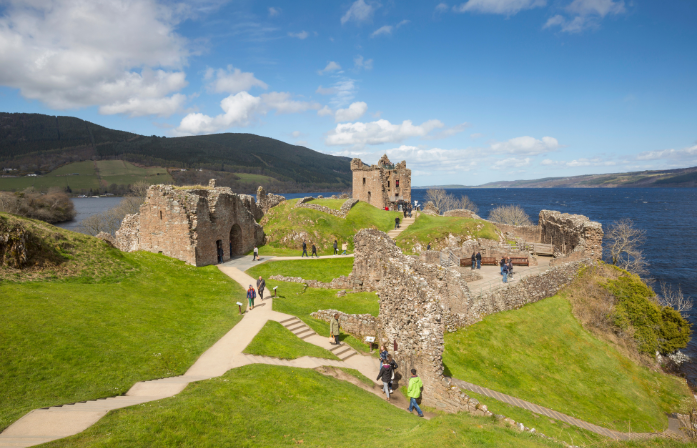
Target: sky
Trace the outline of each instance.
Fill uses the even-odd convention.
[[[377,1],[259,1],[191,0],[184,2],[141,0],[0,0],[0,111],[75,116],[107,127],[147,135],[176,136],[231,132],[254,133],[331,154],[356,157],[373,164],[385,153],[394,162],[405,160],[412,171],[412,185],[477,185],[495,181],[696,166],[697,158],[697,1],[552,0]]]

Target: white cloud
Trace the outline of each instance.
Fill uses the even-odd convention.
[[[245,127],[251,125],[256,119],[258,115],[264,115],[274,109],[277,114],[292,113],[297,113],[313,109],[319,109],[320,104],[293,100],[290,94],[285,92],[272,92],[256,97],[244,91],[229,96],[221,101],[221,108],[224,113],[213,117],[200,113],[190,113],[181,120],[180,124],[174,131],[175,135],[193,135],[214,133],[234,127]]]
[[[317,89],[315,93],[317,93],[323,95],[332,95],[337,93],[337,89],[332,87],[328,88],[324,88],[321,84]]]
[[[291,32],[288,32],[288,36],[300,39],[301,40],[302,40],[306,39],[309,35],[309,33],[308,32],[303,30],[303,31],[295,33]]]
[[[186,66],[189,53],[187,41],[173,30],[185,13],[194,14],[195,10],[188,8],[174,9],[151,0],[124,0],[120,1],[98,0],[87,2],[60,0],[24,1],[15,0],[4,3],[3,15],[0,19],[0,85],[18,89],[25,98],[40,100],[53,110],[95,106],[104,114],[125,113],[135,116],[153,114],[166,116],[181,110],[185,97],[176,93],[187,85],[182,67]]]
[[[458,172],[469,171],[477,165],[477,158],[480,152],[478,149],[450,149],[432,148],[417,146],[401,145],[400,147],[384,150],[376,151],[369,151],[361,149],[352,148],[348,148],[333,154],[351,157],[360,157],[367,163],[376,163],[383,154],[387,154],[390,159],[394,162],[404,160],[412,167],[412,173],[414,176],[414,166],[435,171],[441,171]]]
[[[680,150],[670,149],[643,152],[638,155],[636,160],[649,160],[668,159],[685,160],[683,161],[697,160],[697,145],[681,149]]]
[[[341,23],[344,24],[350,21],[353,21],[357,23],[365,22],[370,20],[376,8],[372,5],[366,4],[364,0],[358,0],[354,2],[341,19]]]
[[[384,143],[398,143],[410,137],[422,137],[426,136],[435,129],[444,127],[443,123],[438,120],[430,120],[425,122],[420,125],[414,125],[410,120],[406,120],[399,124],[393,124],[386,120],[382,119],[374,122],[365,123],[361,122],[338,124],[335,129],[329,132],[325,139],[325,143],[330,146],[344,146],[353,145],[358,147],[362,147],[366,145],[376,145]]]
[[[474,133],[470,135],[470,138],[474,139],[478,139],[484,136],[484,134],[480,133]]]
[[[400,28],[400,27],[405,25],[409,23],[410,23],[410,21],[405,19],[406,20],[403,20],[396,25],[396,28]]]
[[[440,139],[449,137],[457,134],[463,131],[467,128],[471,126],[470,124],[465,122],[455,126],[448,128],[442,130],[430,136],[426,137],[426,139]]]
[[[327,106],[325,105],[324,107],[319,110],[318,109],[317,115],[320,116],[329,116],[333,115],[333,111]]]
[[[575,16],[570,19],[558,14],[548,19],[542,29],[558,27],[564,32],[573,33],[577,33],[589,28],[597,27],[601,19],[608,15],[615,15],[625,13],[626,11],[623,1],[603,0],[575,0],[565,8],[568,14]]]
[[[227,93],[236,93],[249,90],[254,87],[259,87],[263,89],[268,89],[267,84],[255,78],[254,74],[250,72],[243,72],[229,64],[226,69],[218,69],[208,68],[205,73],[204,78],[208,82],[207,86],[209,90],[218,93],[226,92]]]
[[[326,73],[331,73],[336,72],[341,70],[341,66],[337,63],[333,61],[330,61],[324,69],[318,71],[318,75],[322,75]]]
[[[530,165],[530,158],[518,158],[512,157],[501,160],[496,161],[490,168],[497,170],[507,168],[507,169],[512,168],[517,168]]]
[[[344,109],[338,109],[335,113],[335,122],[341,122],[354,121],[360,118],[364,115],[367,110],[367,104],[364,102],[353,102],[348,108]]]
[[[297,138],[303,135],[300,131],[294,131],[290,134],[295,138]]]
[[[462,13],[467,12],[473,12],[509,15],[514,15],[523,10],[546,6],[546,0],[467,0],[469,1],[453,7],[453,11]]]
[[[334,96],[330,102],[334,108],[341,108],[351,103],[355,96],[357,89],[354,78],[340,77],[332,87]]]
[[[279,9],[281,8],[273,7],[269,7],[268,9],[268,13],[270,17],[274,17],[279,15],[281,10]]]
[[[504,154],[510,154],[527,155],[529,156],[543,154],[549,152],[555,151],[561,147],[556,139],[552,137],[544,137],[541,139],[537,139],[527,136],[517,137],[504,142],[496,142],[491,144],[490,148],[493,153]]]
[[[616,165],[616,162],[602,159],[603,158],[594,158],[590,159],[586,158],[581,158],[568,161],[557,161],[549,159],[545,159],[540,163],[544,166],[574,167],[599,166],[612,166]]]
[[[440,3],[436,6],[435,11],[440,13],[445,12],[449,9],[449,8],[448,4],[444,3]]]
[[[373,59],[369,59],[365,60],[363,56],[359,55],[354,58],[354,65],[355,69],[359,70],[362,69],[368,70],[372,70],[373,66]]]
[[[385,25],[374,31],[371,35],[372,38],[382,35],[388,35],[392,33],[392,31],[393,27],[389,25]]]

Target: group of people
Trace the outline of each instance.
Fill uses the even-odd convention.
[[[501,271],[501,275],[503,276],[503,283],[507,283],[509,278],[513,273],[513,267],[512,262],[510,257],[502,257],[499,263]]]
[[[472,270],[477,269],[481,269],[481,261],[482,257],[480,252],[473,252],[471,257],[472,269]]]
[[[253,309],[255,300],[257,296],[257,290],[259,297],[263,302],[263,296],[266,285],[265,280],[260,275],[257,281],[257,286],[256,291],[251,284],[247,290],[248,308],[249,310]]]
[[[307,250],[307,242],[303,239],[302,246],[302,253],[301,258],[306,256],[311,257],[315,257],[319,258],[317,251],[317,247],[313,241],[310,241],[311,249],[311,255],[308,255]],[[335,256],[339,254],[338,244],[338,240],[335,240],[333,244],[333,252]],[[341,255],[347,255],[348,243],[344,242],[341,247],[343,251]]]
[[[405,220],[407,217],[411,218],[412,214],[412,206],[411,204],[407,204],[402,206],[402,210]]]
[[[395,379],[395,372],[399,366],[387,350],[383,344],[380,348],[380,357],[381,367],[376,380],[382,381],[385,394],[388,401],[390,400],[390,396],[393,392],[393,383]],[[421,380],[416,374],[416,370],[411,368],[411,376],[409,380],[407,394],[410,399],[410,404],[408,410],[410,413],[415,408],[420,418],[424,416],[416,400],[420,397],[423,384]]]

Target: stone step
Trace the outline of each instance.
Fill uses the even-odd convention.
[[[344,356],[342,355],[338,357],[342,360],[340,361],[344,361],[358,354],[357,353],[357,352],[355,351],[350,352],[347,356]]]
[[[297,317],[293,316],[293,317],[288,318],[284,320],[278,322],[285,325],[285,323],[295,320],[300,320]]]
[[[309,326],[308,326],[304,324],[301,326],[297,327],[290,331],[293,333],[293,334],[298,335],[307,331],[312,331]]]
[[[292,323],[285,327],[286,328],[292,332],[306,326],[303,321],[300,321]]]
[[[316,333],[314,331],[310,330],[305,333],[299,334],[295,334],[301,339],[306,339],[312,336],[316,335]]]
[[[353,350],[352,348],[348,346],[345,346],[339,350],[333,351],[334,355],[338,356],[336,357],[341,357],[341,355],[351,351]]]

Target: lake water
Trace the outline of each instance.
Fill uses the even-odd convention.
[[[499,205],[515,204],[521,206],[535,223],[540,210],[545,209],[588,216],[592,220],[601,222],[605,228],[614,221],[626,218],[632,219],[636,227],[646,232],[647,240],[643,247],[652,277],[675,287],[681,286],[684,294],[693,300],[697,299],[697,278],[693,260],[697,252],[697,229],[694,222],[697,217],[697,189],[655,189],[450,189],[446,191],[457,196],[466,195],[479,206],[479,215],[486,218],[490,210]],[[60,227],[75,230],[81,219],[117,205],[121,198],[75,198],[74,202],[78,215],[73,222],[61,224]],[[693,338],[685,352],[697,362],[697,338]],[[413,189],[412,198],[422,204],[426,202],[426,190]],[[697,364],[688,366],[685,370],[690,380],[697,383]],[[285,194],[288,199],[321,194],[328,197],[335,193],[311,193]],[[697,322],[697,304],[689,318],[693,325]]]

